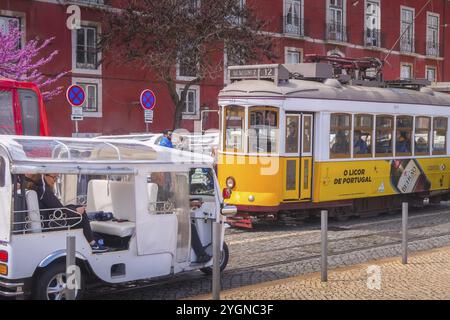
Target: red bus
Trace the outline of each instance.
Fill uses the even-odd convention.
[[[46,111],[42,96],[37,86],[33,83],[16,81],[3,78],[0,77],[0,134],[13,135],[48,136],[49,132]]]

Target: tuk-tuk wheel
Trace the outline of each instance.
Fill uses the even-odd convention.
[[[36,300],[66,300],[68,292],[67,286],[66,275],[66,267],[65,263],[59,262],[50,265],[37,275],[33,290],[34,292],[32,297]],[[75,289],[75,299],[80,300],[84,293],[84,286],[83,277],[81,274],[81,283],[80,285],[81,289]]]
[[[223,248],[221,252],[220,267],[220,271],[222,272],[226,267],[228,262],[229,256],[229,250],[227,245],[224,241],[223,246]],[[208,267],[202,268],[199,270],[201,271],[207,275],[211,275],[213,271],[213,270],[212,266]]]

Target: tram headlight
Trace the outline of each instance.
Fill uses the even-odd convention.
[[[233,189],[235,186],[235,179],[232,177],[228,177],[226,180],[226,185],[229,189]]]

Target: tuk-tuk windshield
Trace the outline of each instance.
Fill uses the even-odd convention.
[[[17,143],[11,151],[11,155],[14,160],[25,161],[29,160],[33,161],[54,160],[70,160],[75,161],[79,160],[94,161],[135,160],[154,160],[156,156],[155,152],[151,147],[138,143],[103,141],[95,140],[91,141],[72,139],[29,139],[15,138],[13,141]]]

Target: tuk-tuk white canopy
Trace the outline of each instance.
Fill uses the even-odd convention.
[[[6,151],[13,162],[86,162],[127,162],[156,160],[157,156],[155,150],[149,146],[138,142],[128,141],[108,141],[87,139],[73,138],[39,137],[7,136],[0,136],[0,144]]]

